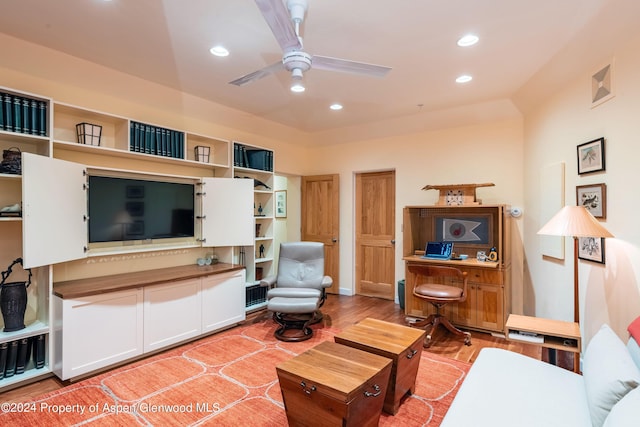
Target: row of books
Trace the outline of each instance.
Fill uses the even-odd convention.
[[[46,136],[47,132],[47,102],[7,93],[0,92],[0,130],[42,136]]]
[[[272,172],[273,170],[273,152],[269,150],[259,149],[254,149],[234,142],[234,166],[248,168]]]
[[[184,133],[182,132],[136,122],[131,122],[130,135],[130,151],[156,155],[184,159]]]
[[[29,362],[33,361],[33,367],[37,369],[43,368],[45,364],[45,342],[46,336],[40,335],[16,340],[8,342],[0,343],[0,380],[24,373],[29,365]]]
[[[255,305],[266,302],[267,288],[259,285],[254,285],[256,286],[251,286],[246,288],[246,307],[254,306]]]

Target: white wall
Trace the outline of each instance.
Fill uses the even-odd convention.
[[[439,192],[420,190],[428,184],[475,183],[494,182],[496,187],[478,188],[477,195],[486,204],[508,204],[516,206],[523,206],[522,155],[523,151],[522,124],[521,120],[508,120],[486,124],[455,128],[319,148],[311,151],[314,161],[308,174],[321,174],[338,173],[340,177],[340,274],[341,294],[352,294],[354,290],[355,239],[354,230],[355,173],[382,170],[396,170],[396,258],[395,273],[396,281],[404,277],[404,263],[402,259],[402,210],[404,206],[435,204]],[[522,281],[522,256],[515,252],[512,265],[514,287],[518,288]],[[520,242],[519,223],[514,220],[516,240]],[[513,299],[522,301],[517,290]],[[514,251],[519,252],[522,244],[517,244]],[[521,302],[515,305],[521,307]]]
[[[573,242],[567,237],[565,244],[565,261],[556,261],[542,258],[536,232],[542,225],[539,218],[541,188],[540,183],[540,170],[545,165],[561,161],[566,162],[565,192],[567,205],[576,205],[576,186],[604,182],[607,186],[607,219],[602,224],[617,237],[605,240],[606,265],[579,260],[580,300],[581,326],[586,343],[603,322],[609,323],[623,339],[627,337],[626,327],[640,312],[640,288],[638,279],[640,272],[640,230],[637,219],[640,202],[635,186],[640,176],[639,162],[640,150],[638,139],[640,132],[640,39],[640,35],[614,49],[591,68],[575,71],[573,78],[554,96],[548,99],[525,115],[524,132],[524,192],[526,196],[524,222],[525,262],[525,310],[526,314],[573,321]],[[577,175],[577,145],[600,137],[605,137],[606,171],[585,175]],[[591,75],[613,57],[614,61],[615,97],[604,104],[591,109]]]

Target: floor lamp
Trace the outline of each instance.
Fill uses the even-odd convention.
[[[582,206],[565,206],[542,227],[537,234],[544,235],[573,237],[574,243],[574,249],[573,253],[574,261],[574,322],[579,324],[579,291],[578,266],[579,238],[584,237],[605,238],[614,236],[600,224],[586,208]],[[574,372],[579,372],[579,358],[574,355]]]
[[[580,237],[592,237],[599,238],[614,237],[611,233],[602,226],[584,206],[565,206],[540,229],[537,234],[544,235],[573,237],[574,241],[574,321],[579,324],[579,292],[578,269],[578,242]]]

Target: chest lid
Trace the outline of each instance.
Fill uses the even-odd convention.
[[[304,382],[307,387],[315,387],[318,392],[334,399],[348,403],[362,393],[363,389],[372,387],[376,382],[380,382],[380,377],[389,374],[392,362],[390,359],[329,341],[325,341],[313,348],[289,360],[282,363],[276,367],[279,378],[284,378],[298,382]],[[386,383],[377,385],[386,387]]]

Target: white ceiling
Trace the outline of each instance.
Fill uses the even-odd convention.
[[[302,30],[306,52],[393,67],[383,79],[313,69],[305,74],[306,92],[297,95],[289,91],[290,77],[285,70],[242,87],[227,84],[232,80],[278,61],[281,57],[280,48],[253,0],[0,0],[0,32],[79,57],[310,133],[318,133],[406,118],[421,112],[435,112],[473,105],[489,105],[508,99],[577,34],[596,21],[607,5],[618,0],[310,0],[309,9]],[[477,34],[481,41],[470,49],[456,47],[457,38],[469,32]],[[224,44],[232,53],[226,58],[213,57],[208,51],[215,44]],[[475,80],[462,86],[453,82],[459,74],[471,74]],[[341,112],[330,111],[328,105],[339,101],[345,107]]]

